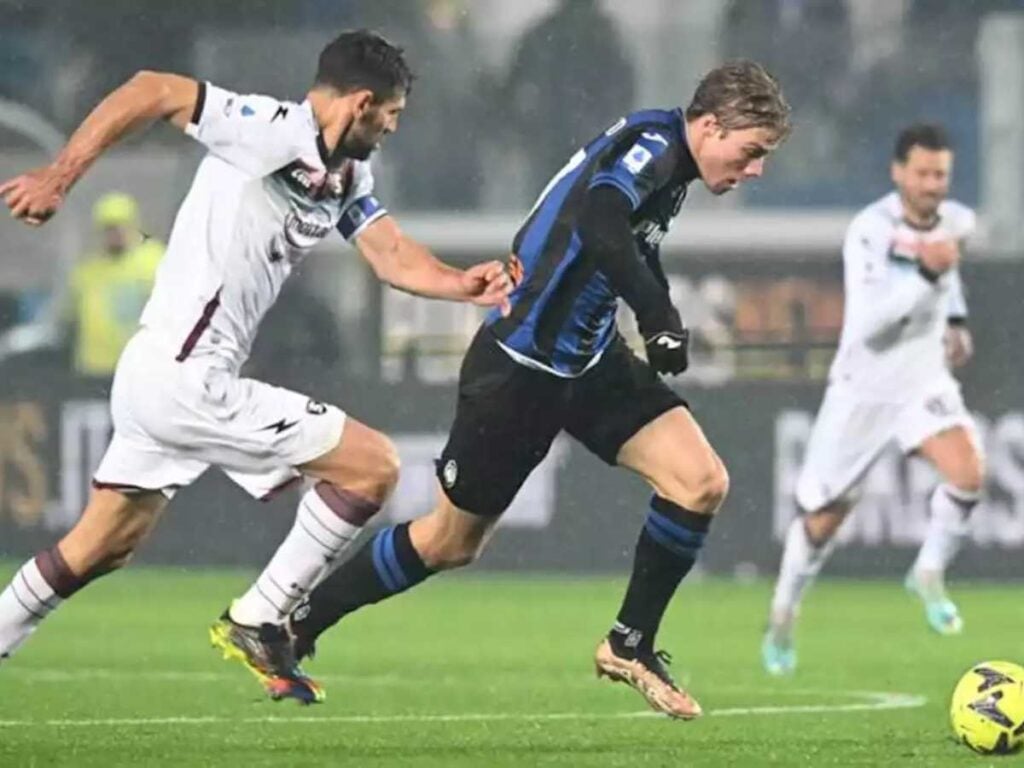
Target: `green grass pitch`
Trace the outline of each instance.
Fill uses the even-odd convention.
[[[624,580],[493,577],[437,578],[423,588],[353,616],[324,638],[317,658],[306,668],[328,686],[327,703],[311,708],[266,701],[243,668],[222,661],[206,643],[206,627],[251,576],[243,572],[137,568],[96,583],[52,616],[22,652],[0,669],[0,767],[20,766],[649,766],[971,766],[1023,764],[1024,758],[985,759],[954,742],[947,722],[948,696],[959,674],[974,662],[995,657],[1024,661],[1024,618],[1019,587],[970,585],[955,590],[968,626],[962,638],[942,638],[928,633],[917,603],[894,582],[823,582],[807,599],[800,636],[801,667],[793,679],[771,680],[759,668],[758,648],[769,586],[710,580],[685,585],[673,604],[659,639],[674,654],[673,670],[700,700],[708,715],[688,724],[649,715],[634,691],[593,678],[591,651],[615,614]],[[12,568],[0,569],[5,582]]]

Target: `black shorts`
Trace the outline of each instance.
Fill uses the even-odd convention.
[[[567,379],[517,363],[500,347],[486,325],[478,331],[464,359],[460,373],[456,416],[445,448],[437,464],[437,475],[448,498],[459,508],[480,515],[498,516],[506,509],[532,470],[543,460],[555,438],[563,429],[611,466],[615,465],[619,450],[637,431],[665,412],[687,403],[668,387],[646,363],[633,354],[620,336],[615,339],[595,366],[578,378]]]

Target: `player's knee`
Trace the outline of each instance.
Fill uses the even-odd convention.
[[[728,494],[730,483],[729,475],[724,463],[718,460],[717,465],[702,487],[702,496],[706,509],[712,513],[718,511]]]
[[[449,570],[466,566],[471,564],[479,558],[483,548],[481,542],[465,538],[452,538],[437,543],[420,553],[425,565],[433,570]]]
[[[91,567],[86,575],[88,578],[93,579],[106,574],[120,569],[124,567],[130,562],[134,555],[134,548],[121,548],[112,550],[102,557],[96,564]]]
[[[816,512],[805,514],[803,520],[804,528],[808,539],[813,546],[821,546],[830,541],[838,530],[845,518],[845,512],[833,509],[827,509]]]
[[[390,496],[397,485],[400,471],[400,458],[396,447],[390,439],[380,434],[372,451],[372,459],[369,463],[368,475],[364,480],[368,484],[367,495],[382,502]]]
[[[486,541],[486,529],[453,526],[448,518],[443,515],[434,514],[422,519],[422,538],[419,534],[414,541],[424,565],[433,570],[448,570],[466,566],[476,561],[482,552]]]
[[[381,452],[381,461],[379,481],[389,497],[397,485],[401,467],[401,461],[396,447],[390,439],[386,439],[385,444]]]
[[[672,500],[693,511],[705,514],[716,514],[727,495],[729,487],[729,476],[724,464],[716,458],[695,471],[690,467],[676,479]]]
[[[89,575],[93,577],[124,567],[132,558],[137,548],[145,537],[147,530],[146,526],[135,524],[129,524],[110,534],[104,543],[95,563],[89,570]]]
[[[969,495],[976,495],[981,492],[984,484],[984,463],[980,457],[975,457],[970,461],[966,462],[955,474],[951,479],[951,483],[957,490]]]

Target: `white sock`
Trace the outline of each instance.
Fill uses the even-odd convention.
[[[42,620],[51,612],[57,608],[62,601],[42,575],[34,557],[25,563],[17,572],[12,580],[0,595],[0,660],[10,655],[31,635]]]
[[[299,504],[295,524],[255,583],[230,609],[231,618],[240,624],[256,626],[266,623],[280,624],[327,573],[378,508],[377,504],[321,481],[303,496]]]
[[[834,548],[834,538],[820,547],[813,545],[808,538],[802,517],[795,517],[791,523],[787,532],[783,555],[771,606],[771,622],[773,629],[784,633],[788,631],[797,613],[804,593],[810,586]]]
[[[956,556],[969,530],[969,516],[979,500],[981,494],[958,489],[944,482],[935,489],[930,499],[930,518],[925,537],[912,570],[923,588],[931,584],[940,589],[945,571]]]

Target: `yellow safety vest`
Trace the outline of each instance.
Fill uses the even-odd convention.
[[[71,307],[76,325],[74,360],[75,369],[80,375],[109,376],[114,372],[120,353],[137,328],[140,315],[151,291],[157,267],[164,251],[163,243],[148,238],[119,257],[91,255],[75,266],[71,279]]]

